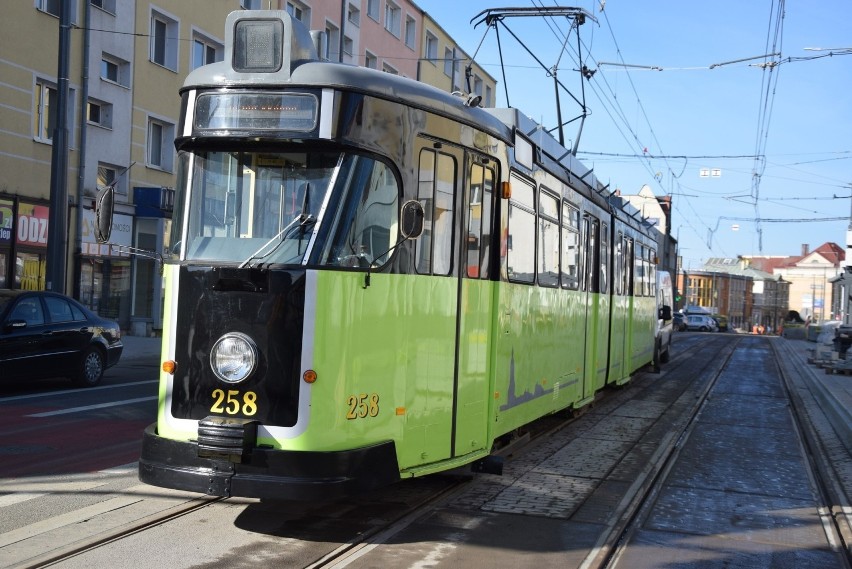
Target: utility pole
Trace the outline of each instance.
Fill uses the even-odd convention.
[[[59,17],[58,72],[56,122],[52,140],[51,178],[50,189],[50,207],[48,225],[48,237],[45,281],[46,289],[61,293],[65,292],[66,271],[68,194],[67,189],[68,140],[68,117],[70,40],[71,9],[70,0],[60,0]]]

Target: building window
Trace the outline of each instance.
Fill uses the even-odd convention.
[[[305,26],[310,28],[310,23],[311,19],[310,14],[310,8],[300,2],[292,1],[288,1],[286,5],[286,10],[292,17],[302,22]]]
[[[197,33],[193,41],[192,64],[192,70],[196,68],[219,61],[223,60],[223,47],[219,44]]]
[[[453,63],[454,51],[450,48],[446,46],[444,53],[444,72],[446,76],[451,77],[453,76]]]
[[[348,21],[353,25],[360,28],[360,9],[354,5],[350,3],[348,6],[347,17]]]
[[[409,16],[406,16],[405,33],[405,42],[406,46],[412,49],[415,49],[416,41],[416,24],[415,19]]]
[[[171,142],[174,138],[174,125],[161,120],[149,119],[148,126],[148,142],[147,147],[148,165],[166,171],[172,171],[173,155],[171,148]]]
[[[101,191],[108,186],[115,184],[116,191],[121,194],[126,194],[126,189],[119,187],[121,183],[117,182],[118,176],[118,169],[114,166],[103,163],[98,163],[97,178],[96,182],[98,191]]]
[[[116,14],[116,0],[91,0],[91,5],[114,15]]]
[[[378,22],[380,17],[379,10],[379,0],[367,0],[367,12],[369,17]]]
[[[89,100],[87,107],[87,119],[88,123],[107,128],[112,128],[112,113],[113,107],[111,104],[93,100]]]
[[[41,11],[50,14],[59,18],[59,11],[62,0],[36,0],[36,8]],[[77,9],[77,0],[69,0],[68,4],[71,12],[70,20],[76,23]]]
[[[399,74],[398,70],[397,70],[386,62],[384,62],[382,67],[382,71],[386,73],[397,75]]]
[[[344,36],[343,42],[343,46],[344,60],[348,62],[352,61],[354,48],[354,43],[352,39],[346,36]]]
[[[243,9],[250,10],[254,10],[261,9],[261,0],[241,0],[240,4]]]
[[[179,27],[177,21],[159,12],[152,12],[151,21],[150,56],[150,61],[174,71],[177,71],[177,61],[179,34]]]
[[[492,89],[489,85],[485,85],[485,92],[484,99],[482,103],[482,107],[493,107],[494,105],[492,99]]]
[[[368,51],[365,54],[365,67],[373,69],[377,69],[377,57]]]
[[[385,6],[385,21],[384,25],[386,30],[393,34],[395,37],[399,38],[401,33],[401,8],[388,0]]]
[[[434,63],[437,59],[438,49],[438,38],[428,31],[426,33],[426,47],[425,52],[426,58],[430,61]]]
[[[326,56],[329,61],[340,61],[340,33],[339,28],[330,22],[327,21],[325,26],[326,38]]]
[[[35,86],[34,101],[34,135],[37,140],[50,142],[52,139],[53,132],[56,126],[56,114],[58,93],[54,85],[38,80]]]
[[[121,60],[105,54],[102,55],[100,75],[101,79],[129,88],[130,78],[130,63]]]

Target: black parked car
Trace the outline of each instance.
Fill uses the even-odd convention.
[[[4,379],[16,379],[52,377],[69,377],[78,385],[87,387],[97,385],[101,380],[105,369],[117,363],[123,350],[120,329],[116,322],[99,317],[73,299],[55,292],[0,289],[0,376]]]

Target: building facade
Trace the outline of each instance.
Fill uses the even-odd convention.
[[[803,318],[818,322],[841,318],[840,302],[835,301],[832,282],[843,273],[846,259],[845,250],[835,243],[827,242],[812,250],[806,245],[802,245],[801,255],[786,257],[743,257],[754,267],[779,277],[789,284],[789,310],[795,310]]]
[[[161,327],[163,293],[156,258],[129,254],[129,247],[157,253],[166,249],[174,197],[176,155],[173,144],[180,113],[179,89],[188,73],[196,67],[221,60],[224,53],[224,24],[227,14],[238,9],[285,9],[312,29],[320,31],[320,51],[327,59],[379,69],[466,93],[464,68],[470,59],[433,19],[413,2],[396,0],[30,0],[7,3],[0,27],[0,257],[0,288],[44,288],[51,201],[51,171],[54,133],[62,81],[58,74],[60,8],[67,5],[71,23],[68,44],[62,47],[69,55],[67,111],[67,236],[63,235],[67,273],[62,289],[102,315],[118,320],[122,328],[134,334],[151,335]],[[116,212],[110,246],[97,244],[94,235],[94,199],[107,184],[116,187]],[[481,90],[483,106],[493,106],[496,81],[476,64],[470,68],[471,90]],[[442,52],[452,54],[451,67],[446,67],[446,58],[439,62]]]

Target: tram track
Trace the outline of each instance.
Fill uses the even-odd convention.
[[[592,550],[580,568],[585,569],[613,569],[618,566],[619,559],[637,528],[640,520],[645,516],[662,489],[661,481],[665,480],[683,449],[685,444],[696,425],[699,417],[715,385],[732,358],[739,340],[736,340],[726,347],[724,359],[717,366],[710,380],[706,382],[698,396],[689,417],[676,437],[672,437],[669,444],[662,451],[645,477],[637,480],[634,484],[637,488],[632,494],[633,498],[619,516],[615,517],[609,531],[601,537],[603,542]],[[678,360],[684,366],[689,358],[689,350],[679,355]]]
[[[224,497],[202,496],[192,500],[102,532],[78,541],[54,549],[15,565],[10,566],[10,569],[35,569],[54,566],[66,560],[161,525],[225,500]]]
[[[828,538],[833,547],[843,558],[847,569],[852,568],[852,509],[849,505],[849,489],[844,487],[827,457],[831,454],[825,450],[827,444],[835,443],[836,433],[830,426],[831,421],[827,419],[821,407],[817,402],[809,386],[800,383],[786,366],[780,363],[786,360],[780,356],[777,345],[773,343],[778,372],[781,376],[786,393],[791,402],[791,408],[801,444],[809,465],[809,473],[814,490],[822,502],[819,511]]]
[[[852,532],[852,519],[849,508],[836,504],[848,504],[848,498],[837,477],[833,475],[832,467],[822,448],[824,433],[819,434],[809,413],[819,412],[819,404],[806,402],[801,394],[801,386],[796,386],[791,370],[787,368],[775,342],[770,342],[775,368],[785,395],[810,485],[817,502],[816,513],[823,528],[828,546],[841,562],[841,567],[848,569],[852,566],[852,551],[850,547]],[[585,569],[598,568],[614,569],[623,566],[626,553],[643,524],[647,522],[671,472],[684,449],[689,438],[694,432],[720,378],[731,363],[732,350],[703,391],[700,404],[696,406],[687,424],[667,453],[659,468],[643,492],[636,494],[633,506],[627,509],[621,519],[621,530],[611,532],[610,546],[604,546],[592,553],[581,567]]]

